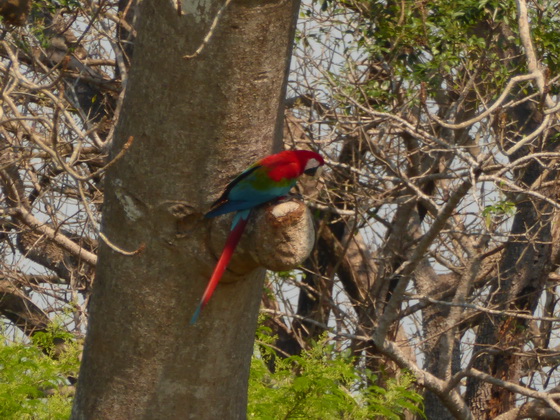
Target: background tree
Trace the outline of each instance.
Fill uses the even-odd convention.
[[[362,386],[383,385],[409,370],[424,393],[426,418],[560,418],[557,396],[557,329],[558,199],[558,2],[492,1],[379,2],[360,0],[303,4],[301,10],[285,111],[284,138],[289,147],[314,147],[330,159],[319,195],[306,196],[318,222],[316,250],[300,269],[269,277],[262,307],[279,357],[306,354],[327,330],[335,351],[350,350],[359,371],[374,373]],[[228,3],[209,43],[202,42],[211,21],[191,39],[181,41],[163,58],[148,60],[155,69],[176,68],[166,62],[182,61],[171,82],[149,76],[135,94],[152,108],[139,115],[154,131],[140,132],[142,124],[124,121],[115,133],[115,122],[125,109],[122,104],[136,29],[140,37],[134,47],[162,41],[158,37],[142,39],[134,3],[36,3],[25,28],[6,28],[0,45],[2,82],[1,159],[3,243],[1,314],[28,337],[44,329],[55,312],[76,335],[83,334],[98,245],[96,239],[104,193],[102,168],[111,164],[115,173],[137,186],[134,176],[145,164],[134,160],[146,147],[153,155],[192,133],[214,133],[212,138],[229,139],[234,131],[219,132],[215,125],[227,115],[252,119],[256,128],[276,114],[273,102],[249,89],[232,92],[209,89],[200,79],[184,80],[180,72],[214,58],[211,47],[220,45],[220,30],[240,31],[246,20],[227,20],[242,4]],[[246,143],[235,143],[239,161],[224,159],[232,151],[223,144],[215,143],[216,162],[227,162],[218,179],[195,144],[183,152],[209,183],[190,191],[184,181],[192,169],[170,166],[168,176],[178,184],[163,188],[178,206],[171,213],[127,189],[131,207],[160,214],[151,225],[135,224],[142,233],[121,238],[112,233],[106,239],[125,252],[146,251],[130,256],[103,248],[128,265],[148,257],[155,244],[177,230],[182,244],[192,234],[191,207],[202,208],[230,177],[268,148],[244,154]],[[136,317],[107,320],[116,339],[141,326],[150,310],[177,311],[170,319],[188,319],[202,288],[190,288],[190,282],[173,283],[174,271],[193,271],[193,264],[176,256],[174,268],[157,273],[159,290],[138,291],[138,300],[121,300],[137,308]],[[173,323],[157,325],[167,337],[156,354],[162,354],[187,338],[183,328]],[[187,18],[167,4],[165,34],[173,36]],[[235,317],[240,307],[219,299],[211,316]],[[214,65],[204,75],[213,80],[234,67],[230,61],[225,68]],[[114,205],[120,186],[110,182],[106,205]],[[196,276],[205,277],[211,260],[195,262]],[[247,53],[238,56],[245,65],[268,58]],[[231,113],[205,107],[219,103],[227,97]],[[242,138],[274,137],[255,128]],[[198,118],[185,122],[186,111],[199,106]],[[241,299],[249,286],[228,286]],[[193,60],[182,60],[200,45],[206,46]],[[105,155],[114,138],[115,147],[111,159]],[[256,86],[270,75],[253,76]],[[226,220],[216,236],[216,251]],[[189,83],[198,90],[186,94]],[[162,228],[173,219],[174,229]]]
[[[336,334],[353,333],[352,347],[372,371],[410,368],[426,391],[427,418],[516,418],[539,411],[555,418],[560,412],[552,397],[555,384],[555,297],[557,185],[556,52],[556,2],[547,2],[529,11],[525,2],[389,3],[350,1],[323,4],[321,10],[308,8],[311,22],[302,31],[297,56],[302,58],[291,102],[294,143],[315,142],[329,150],[333,170],[326,181],[328,196],[322,196],[320,237],[315,258],[310,261],[297,311],[300,316],[289,329],[279,317],[274,322],[280,332],[279,348],[288,353],[297,352],[329,322]]]

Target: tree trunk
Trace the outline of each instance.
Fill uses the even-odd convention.
[[[491,292],[491,307],[503,310],[518,311],[529,314],[534,314],[550,273],[554,271],[552,229],[553,212],[551,206],[547,203],[527,197],[516,203],[516,214],[513,220],[510,238],[507,243],[501,260],[498,279]],[[504,316],[486,315],[478,328],[474,352],[477,356],[472,365],[476,369],[505,381],[518,383],[522,375],[522,359],[516,350],[521,349],[532,339],[526,319]],[[491,384],[474,377],[468,377],[465,397],[476,419],[493,419],[499,415],[515,408],[517,395],[512,391]],[[530,133],[536,130],[542,117],[531,105],[522,104],[512,109],[510,126],[517,128],[517,132],[512,130],[506,138],[511,145],[524,134]],[[557,179],[557,170],[544,169],[540,163],[532,162],[517,173],[517,184],[541,188],[544,195],[557,200],[558,194],[553,188],[542,188],[541,184],[546,184],[540,178],[544,173],[544,181]],[[542,143],[532,147],[538,150],[555,150],[556,144],[549,141],[543,136]],[[525,146],[511,157],[512,161],[535,151]]]
[[[234,274],[227,274],[197,324],[190,326],[189,321],[207,282],[229,226],[229,220],[207,221],[202,216],[228,179],[260,157],[280,147],[282,108],[299,1],[182,2],[182,12],[174,8],[175,2],[141,1],[136,44],[125,100],[112,151],[114,157],[132,135],[132,146],[107,172],[102,231],[113,246],[102,243],[91,305],[91,316],[72,419],[106,419],[245,418],[249,368],[264,272],[244,252],[237,252],[231,265]],[[127,256],[114,247],[139,252]]]

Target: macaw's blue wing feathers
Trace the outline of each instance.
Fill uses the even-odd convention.
[[[284,179],[280,182],[274,182],[268,177],[267,168],[259,165],[255,165],[233,180],[227,187],[225,191],[218,200],[214,203],[209,212],[205,214],[206,218],[214,217],[232,212],[254,208],[283,196],[287,195],[296,182],[296,179]]]
[[[202,310],[206,305],[210,299],[229,262],[247,224],[251,209],[239,212],[234,217],[231,230],[221,255],[216,266],[201,300],[190,321],[191,326],[196,322]]]
[[[216,208],[212,210],[205,214],[205,218],[210,218],[214,217],[233,212],[246,210],[246,209],[255,207],[259,204],[251,205],[250,202],[243,200],[238,201],[234,200],[228,200],[223,202]]]
[[[235,187],[242,181],[248,177],[256,170],[261,167],[257,164],[255,164],[244,171],[235,178],[228,184],[226,188],[222,194],[212,205],[210,210],[205,215],[206,218],[210,218],[245,208],[243,203],[233,203],[231,202],[230,198],[230,194],[233,188]],[[228,203],[232,203],[231,205]]]

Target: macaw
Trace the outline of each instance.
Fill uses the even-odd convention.
[[[324,165],[324,159],[318,153],[304,150],[294,150],[292,151],[285,151],[265,157],[248,168],[230,182],[218,200],[214,202],[209,211],[205,214],[205,218],[210,218],[237,211],[233,219],[230,232],[223,250],[200,302],[189,323],[194,324],[211,297],[229,262],[247,224],[252,209],[269,202],[287,195],[302,174],[314,176],[319,168]]]

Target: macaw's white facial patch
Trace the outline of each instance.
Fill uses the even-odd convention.
[[[316,168],[320,166],[320,162],[317,160],[312,158],[308,160],[305,167],[305,171]]]
[[[322,164],[317,160],[312,158],[307,161],[304,173],[305,174],[309,176],[315,177],[320,173],[322,169]]]

